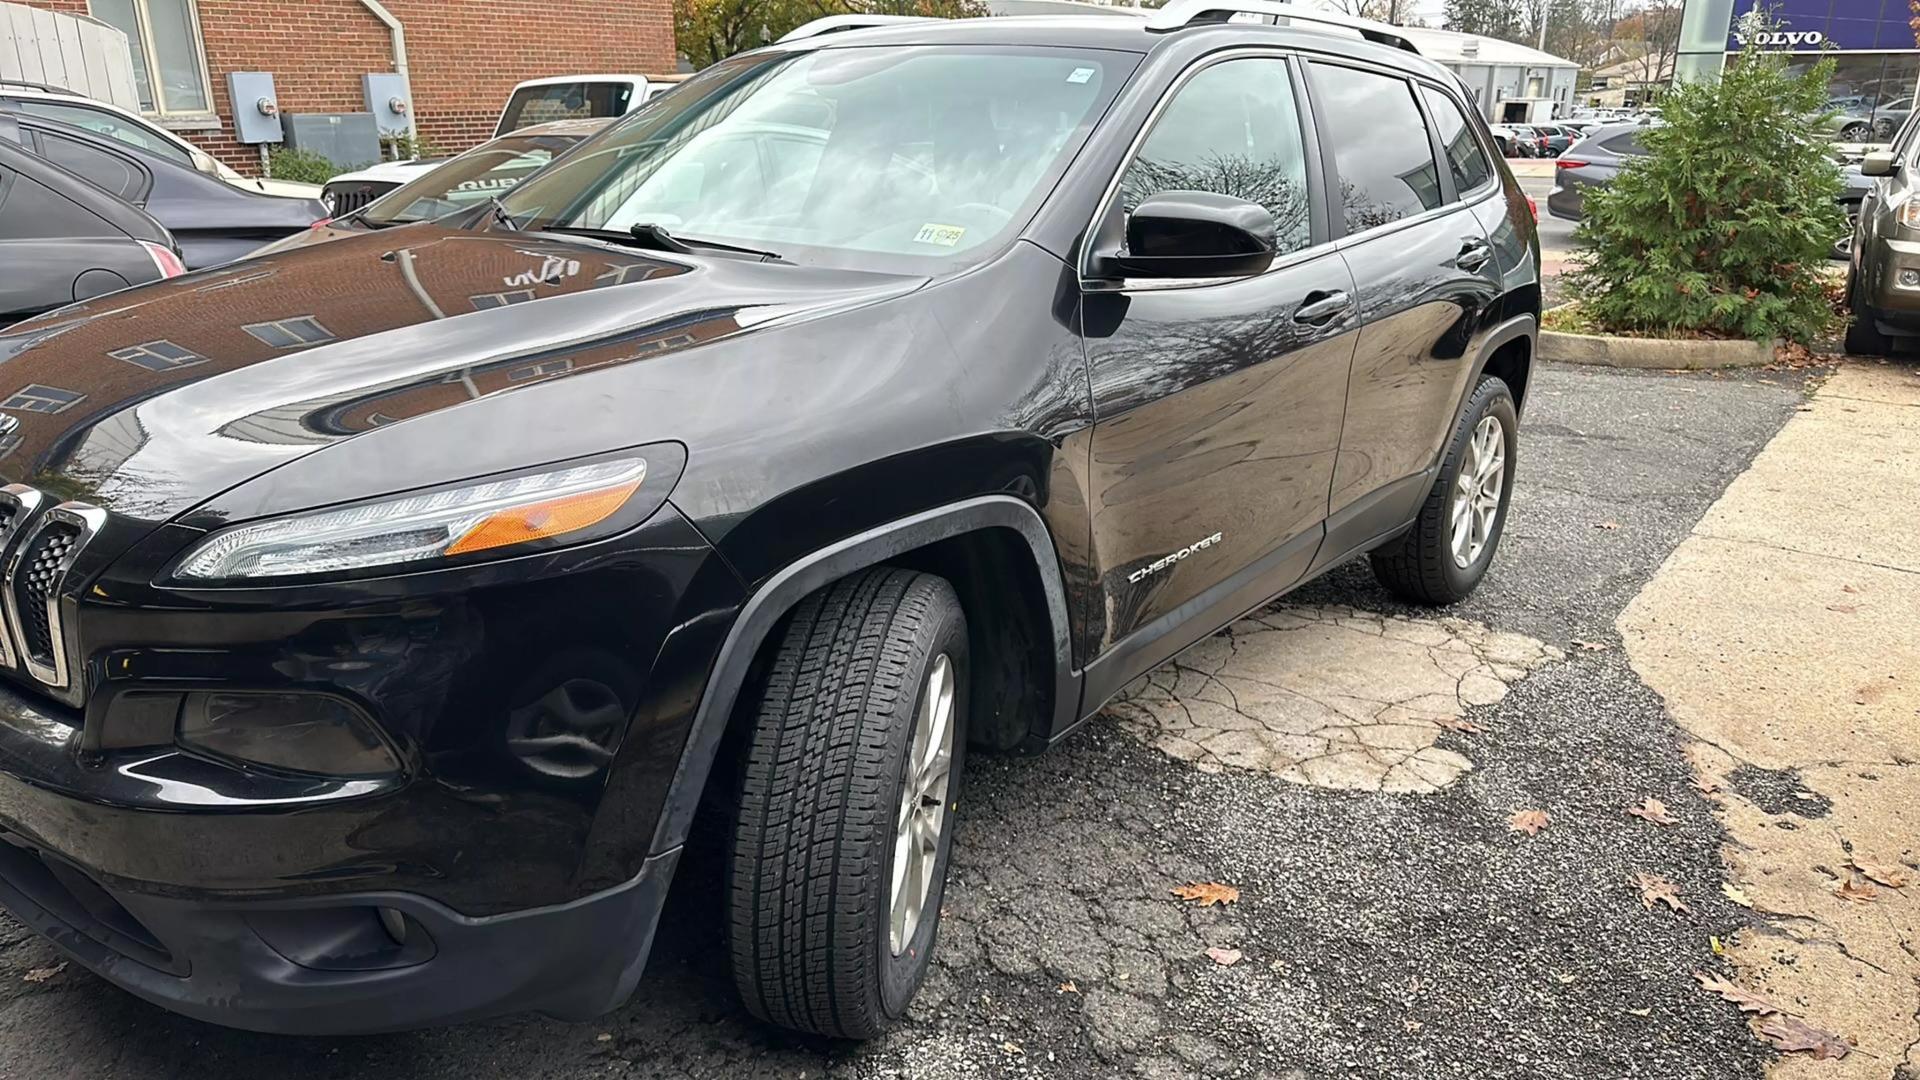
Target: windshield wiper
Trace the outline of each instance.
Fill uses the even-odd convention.
[[[512,231],[519,231],[519,224],[505,207],[497,195],[490,195],[487,200],[494,219]]]
[[[643,247],[684,254],[694,254],[701,250],[709,250],[757,257],[763,261],[780,261],[782,256],[775,252],[713,241],[672,235],[664,226],[651,223],[636,223],[630,227],[629,232]]]

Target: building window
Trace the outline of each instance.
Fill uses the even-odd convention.
[[[487,310],[507,306],[512,304],[532,301],[536,296],[531,288],[507,292],[483,294],[470,297],[471,302],[476,310]]]
[[[245,325],[245,331],[262,342],[277,349],[287,349],[320,344],[334,340],[333,335],[312,316],[300,316],[292,318],[256,324]]]
[[[85,395],[69,390],[37,384],[29,384],[0,403],[0,409],[40,413],[58,413],[83,400]]]
[[[522,382],[562,375],[572,370],[573,363],[571,359],[553,359],[520,366],[509,370],[507,376],[509,382]]]
[[[194,0],[90,0],[91,15],[126,33],[131,51],[134,80],[143,111],[164,116],[206,116],[212,114],[211,91]]]
[[[109,357],[130,363],[150,371],[158,372],[204,363],[206,358],[169,341],[159,340],[108,352]]]

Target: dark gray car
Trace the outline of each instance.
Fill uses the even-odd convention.
[[[1613,124],[1592,128],[1585,137],[1568,148],[1556,161],[1554,184],[1547,199],[1547,211],[1554,217],[1577,221],[1584,217],[1584,198],[1589,189],[1609,185],[1628,161],[1647,154],[1640,138],[1649,127],[1639,124]],[[1838,166],[1844,188],[1838,200],[1851,225],[1858,217],[1863,199],[1871,188],[1871,182],[1856,165]],[[1851,242],[1851,227],[1848,236],[1836,240],[1832,253],[1834,258],[1846,258]]]
[[[253,194],[221,180],[74,125],[39,116],[0,114],[0,140],[22,146],[154,216],[175,237],[189,270],[203,269],[242,257],[268,242],[305,230],[328,215],[319,201]]]
[[[154,218],[16,145],[0,139],[0,326],[72,303],[184,272],[173,240]],[[10,355],[0,341],[0,360]]]

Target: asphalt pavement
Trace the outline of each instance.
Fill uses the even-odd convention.
[[[719,919],[717,858],[701,843],[686,863],[641,990],[623,1011],[584,1025],[522,1017],[443,1030],[356,1039],[286,1039],[227,1031],[169,1015],[104,984],[13,923],[0,920],[0,1077],[244,1078],[916,1077],[1346,1077],[1757,1078],[1765,1053],[1726,1005],[1697,991],[1688,973],[1715,964],[1708,940],[1750,924],[1752,915],[1721,897],[1720,829],[1691,785],[1679,728],[1626,662],[1614,618],[1806,396],[1795,374],[1667,375],[1548,367],[1538,373],[1523,420],[1516,502],[1494,570],[1474,598],[1443,614],[1404,607],[1375,585],[1364,563],[1341,568],[1160,673],[1144,689],[1213,716],[1205,754],[1185,754],[1160,711],[1116,707],[1045,755],[971,758],[937,965],[905,1025],[867,1046],[836,1045],[769,1030],[746,1017],[732,995]],[[1459,697],[1441,694],[1422,746],[1394,749],[1420,717],[1352,728],[1376,750],[1466,763],[1423,775],[1426,787],[1342,781],[1340,771],[1306,772],[1277,752],[1295,723],[1334,739],[1339,717],[1303,722],[1286,701],[1352,710],[1349,699],[1296,684],[1342,662],[1297,665],[1272,683],[1279,713],[1246,696],[1268,668],[1231,669],[1286,632],[1325,646],[1338,631],[1419,643],[1409,662],[1460,665]],[[1169,890],[1191,881],[1236,885],[1239,903],[1203,909],[1176,900]],[[1633,876],[1652,873],[1674,882],[1689,911],[1644,907]],[[1666,803],[1678,824],[1659,827],[1623,811],[1651,794]],[[1235,755],[1237,716],[1266,741],[1266,756]],[[1550,818],[1537,836],[1511,830],[1511,815],[1535,808]]]

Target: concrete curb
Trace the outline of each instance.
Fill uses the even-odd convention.
[[[1541,329],[1537,346],[1539,359],[1553,362],[1621,368],[1666,370],[1698,370],[1755,367],[1774,363],[1778,341],[1703,339],[1665,339],[1567,333]]]

